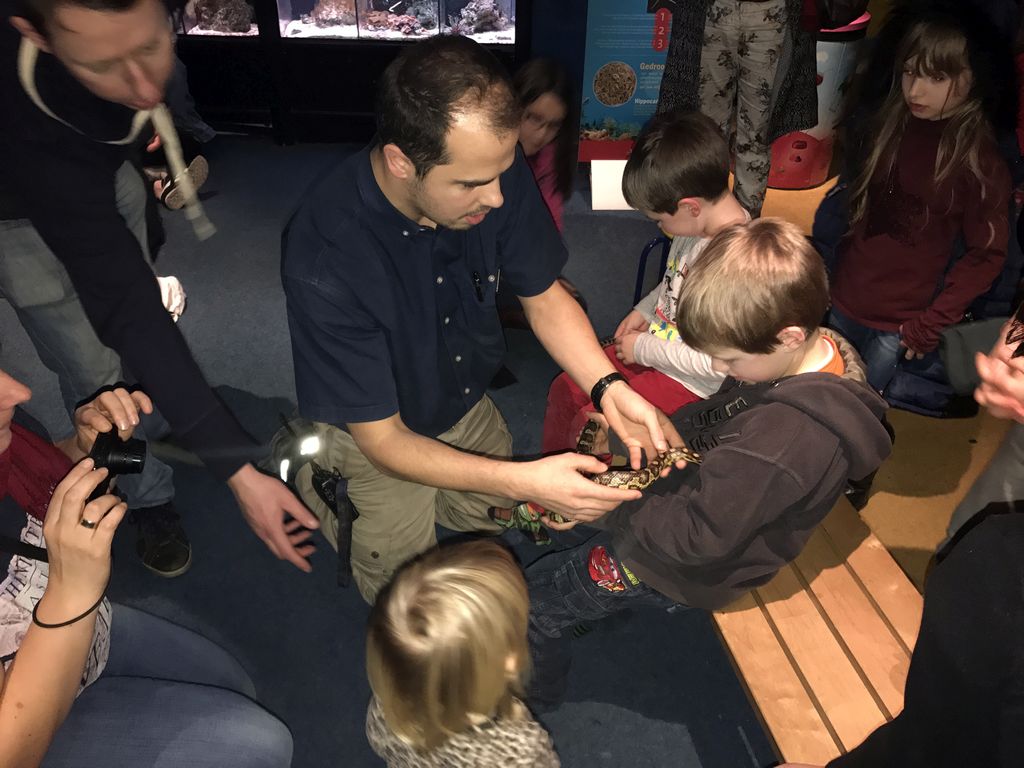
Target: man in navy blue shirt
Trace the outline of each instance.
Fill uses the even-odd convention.
[[[561,367],[587,392],[597,386],[604,415],[640,461],[640,448],[664,450],[668,445],[659,412],[616,377],[583,311],[556,280],[568,256],[517,144],[521,114],[505,71],[489,52],[467,38],[442,36],[408,48],[383,74],[378,94],[376,143],[344,161],[312,188],[284,233],[282,265],[300,411],[326,438],[322,463],[337,468],[348,481],[348,494],[359,513],[352,530],[352,574],[363,596],[370,601],[402,562],[435,543],[434,521],[458,530],[498,531],[486,514],[487,507],[527,498],[571,518],[581,510],[609,510],[640,493],[599,486],[579,473],[606,469],[596,458],[567,453],[529,462],[509,462],[512,438],[485,388],[501,364],[505,346],[495,304],[499,291],[515,292],[538,339]],[[300,492],[319,514],[329,541],[334,533],[332,521],[310,491],[308,468],[299,477]]]

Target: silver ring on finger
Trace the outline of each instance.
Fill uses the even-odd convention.
[[[97,522],[92,521],[87,519],[83,517],[80,521],[80,525],[86,528],[91,530],[97,528]]]

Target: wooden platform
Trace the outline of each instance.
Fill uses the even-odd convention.
[[[858,745],[870,732],[902,711],[904,684],[921,617],[922,596],[844,498],[812,537],[801,556],[771,581],[715,615],[716,625],[781,757],[787,761],[823,764]]]

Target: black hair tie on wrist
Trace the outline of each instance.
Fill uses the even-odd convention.
[[[596,411],[602,414],[601,401],[606,391],[614,382],[619,381],[626,382],[625,376],[618,372],[613,372],[603,377],[596,382],[591,391],[590,396],[591,401]]]
[[[37,614],[38,606],[41,601],[37,602],[32,612],[32,622],[39,627],[46,629],[54,629],[69,626],[85,618],[100,606],[105,596],[105,589],[97,601],[88,610],[76,617],[65,622],[49,624],[39,620]]]

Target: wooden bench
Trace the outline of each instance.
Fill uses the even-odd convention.
[[[765,586],[755,590],[714,616],[717,628],[782,760],[822,765],[860,744],[867,735],[902,711],[904,684],[922,613],[922,596],[844,498],[811,538],[802,555]]]

